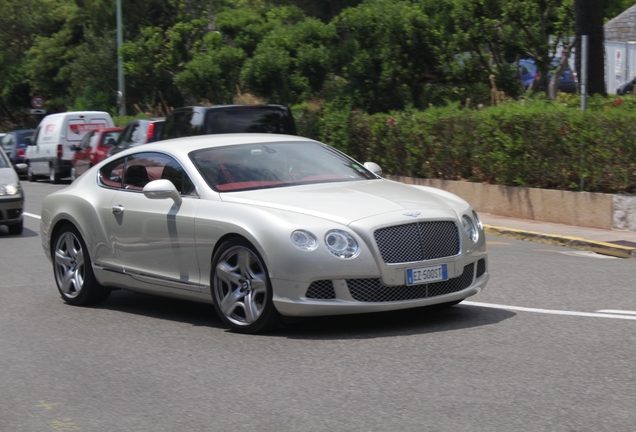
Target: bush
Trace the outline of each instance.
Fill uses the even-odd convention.
[[[384,173],[405,176],[479,182],[503,185],[578,191],[582,182],[584,191],[612,193],[636,193],[636,98],[590,98],[588,111],[581,112],[579,101],[571,96],[562,95],[555,104],[540,97],[521,100],[479,110],[466,108],[457,104],[423,111],[406,111],[370,115],[347,108],[339,108],[326,104],[319,109],[295,108],[294,112],[298,122],[299,133],[327,143],[349,154],[361,162],[374,161],[382,167]]]

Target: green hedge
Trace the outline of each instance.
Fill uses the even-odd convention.
[[[579,190],[582,179],[585,191],[612,193],[636,193],[636,98],[612,99],[591,99],[588,110],[581,112],[576,98],[568,100],[566,95],[559,103],[536,100],[518,101],[481,109],[465,109],[457,105],[418,111],[368,115],[349,109],[338,109],[325,105],[316,111],[302,105],[294,108],[300,134],[325,142],[351,155],[362,162],[371,161],[378,163],[386,174],[478,182],[503,185],[566,190]]]

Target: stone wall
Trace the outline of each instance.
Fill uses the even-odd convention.
[[[503,216],[585,227],[636,231],[636,196],[581,192],[574,192],[502,186],[434,179],[425,179],[387,175],[386,178],[406,183],[439,188],[455,194],[466,200],[478,211]]]

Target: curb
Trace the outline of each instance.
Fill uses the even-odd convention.
[[[484,224],[484,229],[487,235],[499,236],[514,239],[566,247],[581,250],[585,250],[595,252],[600,254],[623,258],[632,258],[636,257],[636,248],[618,245],[611,243],[584,239],[576,237],[548,234],[489,225]]]

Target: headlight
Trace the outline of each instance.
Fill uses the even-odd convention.
[[[479,236],[479,231],[478,231],[474,221],[467,215],[462,216],[462,223],[467,236],[473,243],[477,243]]]
[[[317,239],[313,233],[303,230],[297,230],[291,233],[291,240],[294,245],[299,249],[305,251],[312,251],[316,249],[318,245]]]
[[[21,190],[20,186],[17,184],[3,184],[5,185],[0,185],[0,196],[11,196],[19,194]]]
[[[359,254],[360,250],[358,243],[354,237],[346,231],[340,230],[330,230],[325,236],[325,244],[328,250],[334,255],[339,258],[346,259],[350,259],[354,258]]]
[[[474,219],[480,231],[483,231],[483,225],[480,219],[475,211],[474,210],[472,211]]]

